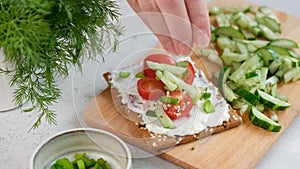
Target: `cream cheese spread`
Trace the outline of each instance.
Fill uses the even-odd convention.
[[[225,121],[228,121],[230,116],[229,113],[229,106],[224,98],[219,95],[218,89],[210,82],[206,78],[203,71],[195,69],[195,78],[192,85],[199,86],[207,88],[207,92],[210,92],[211,94],[210,100],[216,111],[208,114],[203,111],[203,102],[205,101],[199,99],[194,105],[188,116],[185,116],[179,119],[174,120],[176,127],[175,129],[169,129],[165,128],[161,125],[159,120],[155,117],[151,117],[146,115],[147,110],[153,110],[162,104],[158,101],[145,100],[138,94],[137,85],[137,81],[140,80],[134,76],[143,70],[143,64],[137,64],[132,66],[116,70],[115,72],[112,72],[111,81],[113,87],[117,89],[120,95],[122,104],[126,104],[130,110],[140,114],[144,123],[146,124],[146,128],[150,131],[156,134],[164,134],[171,137],[180,136],[191,135],[196,134],[210,127],[214,127],[220,125]],[[130,72],[130,77],[126,78],[120,78],[117,74],[121,71]],[[192,63],[191,59],[187,57],[176,58],[176,61],[180,61],[187,60]]]

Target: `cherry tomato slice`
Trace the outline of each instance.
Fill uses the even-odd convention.
[[[143,98],[147,100],[158,100],[162,97],[161,96],[165,95],[166,91],[164,88],[164,84],[160,81],[156,80],[155,78],[145,77],[139,80],[138,80],[137,84],[137,88],[139,95]]]
[[[163,54],[152,54],[147,56],[146,56],[143,63],[143,66],[144,70],[143,68],[144,74],[148,77],[155,77],[155,72],[147,66],[146,61],[150,61],[154,62],[168,64],[173,65],[177,64],[176,63],[175,59],[167,55]]]
[[[180,91],[173,91],[175,92],[171,92],[169,97],[176,98],[180,99],[179,100],[178,104],[172,105],[174,104],[164,103],[163,104],[163,108],[166,114],[173,120],[175,120],[183,117],[188,115],[190,112],[193,106],[193,101],[190,95],[184,94]]]
[[[188,84],[192,84],[194,80],[195,76],[195,71],[193,65],[189,62],[187,60],[188,66],[187,68],[189,72],[183,77],[183,80]],[[185,62],[187,61],[182,61]]]

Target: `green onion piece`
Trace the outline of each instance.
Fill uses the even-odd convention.
[[[209,92],[205,92],[201,95],[200,99],[205,99],[205,100],[210,98],[211,97],[211,93]]]
[[[188,67],[188,61],[184,61],[180,62],[178,62],[177,61],[176,66],[187,68],[185,67]]]
[[[86,168],[89,168],[94,166],[96,162],[94,159],[87,159],[85,160],[84,160]]]
[[[69,160],[70,159],[64,158],[57,160],[55,164],[57,166],[61,166],[66,169],[74,169],[74,168],[72,164]]]
[[[111,168],[107,162],[108,161],[106,161],[102,158],[100,158],[96,161],[100,164],[100,168],[103,169],[111,169]]]
[[[85,165],[83,160],[81,159],[82,160],[78,160],[76,161],[78,168],[79,169],[86,169]]]
[[[146,75],[142,72],[138,72],[135,76],[135,78],[144,78],[145,76]]]
[[[258,75],[257,71],[253,71],[245,74],[245,78],[247,79],[258,76]]]
[[[131,73],[129,72],[119,72],[119,78],[128,78],[129,77]]]
[[[162,96],[160,99],[161,103],[162,102],[173,104],[178,104],[179,103],[179,99],[177,98],[173,98],[165,96]]]
[[[102,169],[100,167],[100,163],[99,162],[95,162],[97,163],[95,164],[94,169]]]
[[[75,153],[74,158],[78,160],[86,158],[86,153]]]
[[[215,109],[212,104],[210,100],[205,100],[204,105],[203,103],[203,108],[204,112],[208,114],[208,113],[212,113],[215,112]]]
[[[156,113],[154,112],[156,111],[151,110],[147,110],[146,115],[152,117],[157,117]]]

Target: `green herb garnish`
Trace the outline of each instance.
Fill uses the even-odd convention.
[[[145,76],[144,72],[138,72],[135,76],[135,78],[141,78],[145,77]]]
[[[61,91],[56,83],[56,77],[61,76],[65,77],[69,75],[69,70],[73,66],[81,71],[82,62],[84,58],[96,60],[96,55],[102,56],[102,61],[106,49],[116,50],[118,42],[117,38],[120,34],[121,29],[117,22],[119,14],[116,2],[112,0],[86,0],[82,1],[74,0],[45,0],[41,1],[23,0],[3,0],[0,4],[0,45],[5,57],[5,62],[9,65],[13,65],[13,69],[4,68],[0,69],[0,73],[5,73],[13,76],[9,84],[17,86],[17,88],[14,94],[14,100],[17,105],[21,106],[24,101],[32,102],[32,106],[40,112],[38,118],[31,128],[36,129],[41,123],[43,116],[49,124],[56,124],[56,113],[49,107],[59,99],[61,95]]]
[[[174,98],[165,96],[161,96],[160,101],[166,103],[174,104],[178,104],[179,103],[179,99],[178,98]]]
[[[146,113],[147,116],[153,117],[157,117],[156,112],[152,110],[147,110]]]
[[[205,100],[203,106],[203,108],[204,112],[208,114],[211,113],[215,112],[215,109],[212,104],[210,100]]]
[[[86,169],[91,168],[93,167],[95,169],[111,169],[111,167],[108,163],[107,161],[102,158],[98,158],[97,161],[92,158],[87,157],[86,153],[76,153],[74,156],[75,160],[71,161],[67,158],[63,158],[56,160],[56,161],[53,165],[52,163],[51,169]]]
[[[131,73],[129,72],[119,72],[119,78],[128,78],[129,77]]]
[[[200,99],[209,99],[211,97],[211,93],[209,92],[205,92],[201,95]]]

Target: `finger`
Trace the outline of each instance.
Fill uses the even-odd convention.
[[[206,0],[186,0],[185,2],[187,10],[188,10],[189,18],[192,24],[193,38],[193,42],[201,46],[206,46],[209,44],[210,38],[210,24],[208,11],[206,2],[204,1]]]
[[[170,39],[170,34],[164,19],[163,15],[160,10],[156,4],[155,0],[147,0],[149,1],[143,0],[127,0],[130,5],[135,11],[147,26],[156,36],[164,48],[164,49],[173,54],[178,55],[178,54],[173,43],[171,37]]]
[[[182,55],[189,55],[191,51],[192,43],[192,32],[188,14],[186,10],[185,3],[183,0],[156,0],[157,5],[162,13],[164,14],[164,18],[166,23],[173,42],[178,53]]]

